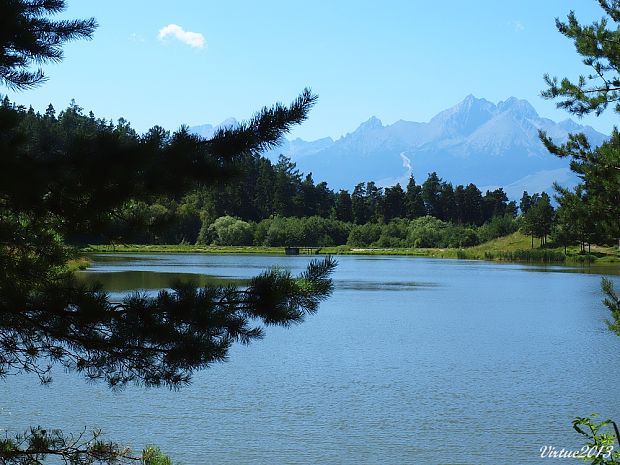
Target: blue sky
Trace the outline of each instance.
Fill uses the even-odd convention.
[[[426,121],[438,112],[459,102],[469,93],[496,103],[511,96],[528,99],[542,116],[561,121],[569,115],[539,97],[545,71],[553,75],[575,77],[586,71],[569,41],[555,30],[554,17],[564,18],[571,8],[586,21],[599,18],[602,12],[594,0],[558,0],[507,2],[486,0],[458,1],[304,1],[282,0],[242,1],[180,0],[176,1],[114,0],[103,1],[67,0],[68,8],[63,17],[95,17],[100,25],[91,41],[74,42],[67,46],[63,63],[44,66],[50,81],[36,89],[8,95],[13,99],[43,111],[49,102],[61,110],[74,97],[79,105],[103,118],[126,117],[139,132],[157,124],[173,130],[184,124],[218,123],[229,117],[244,119],[266,104],[290,101],[307,85],[321,96],[309,119],[291,135],[308,139],[344,135],[374,114],[386,124],[399,120]],[[608,134],[616,119],[610,109],[602,118],[588,117],[580,121]]]

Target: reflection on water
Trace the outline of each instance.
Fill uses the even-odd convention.
[[[179,391],[130,387],[118,393],[58,370],[50,387],[43,387],[27,375],[6,379],[0,387],[0,429],[20,430],[34,424],[80,431],[84,426],[102,428],[110,439],[120,439],[137,448],[153,442],[184,464],[344,464],[476,464],[541,465],[540,448],[545,445],[576,450],[584,444],[571,427],[572,418],[598,412],[605,418],[620,419],[620,366],[617,362],[620,339],[605,329],[599,273],[612,274],[610,269],[600,269],[593,274],[564,266],[540,266],[402,257],[338,257],[333,296],[302,324],[290,328],[268,327],[265,339],[249,346],[234,346],[229,361],[196,374],[192,385]],[[312,257],[177,255],[153,254],[98,258],[85,278],[99,278],[109,290],[152,289],[169,286],[174,278],[240,283],[274,265],[296,272],[302,271]],[[620,287],[620,279],[616,274],[610,278]]]
[[[524,268],[526,271],[543,272],[570,273],[597,274],[595,275],[613,275],[620,276],[620,263],[614,263],[616,264],[600,265],[587,265],[589,264],[568,266],[558,265],[530,265]]]
[[[385,282],[374,282],[350,280],[339,280],[336,284],[336,289],[350,290],[391,291],[398,291],[420,289],[430,288],[438,286],[438,283],[428,282],[413,282],[407,281]]]
[[[176,282],[190,282],[197,286],[226,286],[230,285],[241,286],[247,284],[247,279],[225,278],[207,275],[187,273],[180,273],[149,271],[128,271],[108,272],[84,271],[77,274],[78,278],[83,281],[89,283],[101,283],[106,291],[117,292],[136,290],[153,290],[172,287]]]

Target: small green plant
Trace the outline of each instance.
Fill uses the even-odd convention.
[[[174,465],[171,458],[167,455],[161,452],[160,448],[156,446],[147,446],[143,451],[142,457],[142,461],[144,465]]]
[[[593,465],[603,465],[620,464],[620,451],[616,450],[618,432],[615,423],[611,420],[606,420],[599,423],[595,421],[597,414],[593,414],[589,417],[578,417],[573,420],[573,427],[576,431],[587,439],[586,445],[581,449],[579,458],[584,461]],[[610,431],[612,425],[615,431]]]

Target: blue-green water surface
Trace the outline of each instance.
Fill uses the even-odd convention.
[[[599,271],[570,268],[401,257],[338,257],[334,294],[306,323],[290,328],[268,328],[265,339],[248,346],[234,346],[228,362],[196,374],[191,385],[178,391],[129,387],[118,393],[57,369],[51,386],[40,386],[35,376],[23,375],[0,380],[0,428],[16,432],[35,424],[78,432],[86,428],[101,428],[108,438],[139,448],[153,442],[183,464],[241,465],[246,464],[513,464],[578,463],[574,460],[540,458],[542,445],[578,450],[584,443],[570,425],[573,418],[597,412],[620,421],[620,338],[606,330]],[[176,279],[194,279],[200,285],[208,282],[241,284],[266,268],[278,265],[299,273],[311,258],[307,257],[180,255],[101,255],[82,278],[101,280],[114,297],[136,288],[152,291],[169,285]],[[619,276],[610,277],[620,287]]]

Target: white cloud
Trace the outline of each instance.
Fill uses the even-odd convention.
[[[203,48],[206,44],[205,38],[201,33],[186,31],[180,26],[175,24],[170,24],[160,29],[158,36],[160,40],[164,40],[167,36],[172,35],[178,40],[194,48]]]

